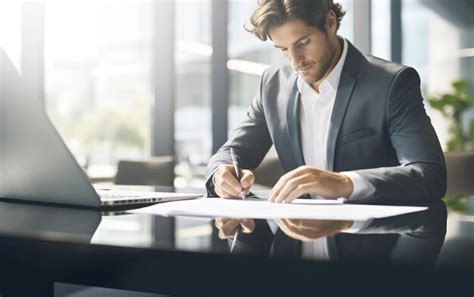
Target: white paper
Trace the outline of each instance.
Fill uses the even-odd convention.
[[[398,206],[361,205],[349,204],[343,204],[339,201],[331,201],[335,204],[320,204],[325,202],[315,202],[319,200],[296,199],[291,203],[274,203],[259,199],[248,199],[244,200],[236,199],[206,198],[172,202],[157,204],[144,208],[128,211],[134,213],[142,213],[166,216],[194,216],[238,218],[273,219],[277,218],[300,219],[346,220],[365,220],[392,216],[425,210],[428,207]]]

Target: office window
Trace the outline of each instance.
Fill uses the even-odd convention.
[[[0,48],[4,51],[15,66],[19,71],[21,66],[21,49],[22,43],[21,41],[22,19],[21,15],[22,11],[21,2],[11,1],[2,2],[0,4]]]
[[[263,42],[251,34],[244,30],[243,25],[247,23],[251,14],[256,7],[256,1],[250,0],[241,1],[234,0],[229,2],[228,49],[228,53],[229,59],[227,63],[227,67],[229,71],[229,109],[228,107],[229,118],[228,129],[231,133],[243,119],[250,104],[257,91],[260,76],[269,65],[282,61],[282,57],[269,41]]]
[[[342,21],[341,20],[341,25],[338,31],[338,34],[343,37],[347,38],[349,41],[353,42],[354,34],[354,17],[353,12],[354,14],[354,10],[353,6],[355,5],[353,0],[346,0],[342,1],[334,1],[340,3],[343,7],[345,9],[346,13]]]
[[[371,1],[371,54],[378,57],[388,60],[392,59],[391,58],[391,29],[390,25],[391,20],[390,9],[390,4],[391,0],[378,0],[374,1]]]
[[[176,98],[175,105],[175,144],[176,170],[177,178],[175,182],[177,186],[202,186],[202,180],[196,178],[203,178],[204,170],[211,153],[211,112],[210,108],[211,84],[211,69],[210,63],[212,54],[211,37],[211,0],[201,0],[189,1],[176,1],[176,45],[175,59],[176,67],[175,94]]]
[[[45,1],[45,96],[48,113],[69,147],[83,166],[109,176],[114,172],[116,163],[119,159],[132,158],[142,158],[150,155],[150,121],[152,96],[151,75],[152,55],[151,51],[152,29],[152,2],[122,1]]]
[[[451,84],[454,80],[465,79],[471,85],[471,93],[474,90],[474,40],[472,14],[474,14],[474,9],[471,3],[462,0],[444,1],[404,0],[402,4],[403,63],[416,68],[420,74],[422,83],[422,89],[425,96],[451,91]],[[427,109],[442,144],[446,143],[448,136],[448,123],[440,113],[426,104]],[[474,111],[465,119],[474,117]]]
[[[111,177],[115,172],[118,159],[143,158],[150,155],[152,88],[151,74],[152,60],[152,2],[136,1],[59,1],[51,0],[44,3],[45,94],[46,107],[50,117],[65,141],[82,166],[87,168],[92,177]],[[142,218],[138,220],[106,220],[94,238],[100,242],[106,242],[108,237],[116,237],[120,233],[125,242],[149,243],[152,239],[150,218]]]

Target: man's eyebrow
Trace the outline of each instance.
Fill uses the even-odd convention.
[[[295,44],[304,39],[310,36],[313,33],[309,33],[305,35],[300,38],[293,43],[294,44]],[[274,47],[280,49],[285,48],[285,47],[278,45],[274,44]]]

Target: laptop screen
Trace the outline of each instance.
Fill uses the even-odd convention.
[[[0,51],[0,197],[4,198],[82,206],[99,207],[100,203],[98,196],[84,173],[48,118],[43,103],[29,90],[16,69],[1,48]]]

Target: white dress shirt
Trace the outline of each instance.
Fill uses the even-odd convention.
[[[319,89],[319,93],[315,90],[299,76],[296,80],[301,102],[300,115],[302,151],[306,165],[314,167],[323,170],[327,170],[327,142],[331,116],[337,92],[344,63],[346,59],[348,46],[346,40],[344,39],[342,54],[338,62],[332,71],[321,83]],[[329,260],[329,251],[326,237],[309,242],[304,242],[302,246],[302,258],[318,260]],[[341,172],[352,180],[354,186],[353,191],[349,198],[362,197],[371,194],[376,190],[371,184],[356,173],[350,172]],[[353,226],[348,230],[344,231],[350,233],[355,232],[364,226],[369,222],[354,222]],[[314,198],[322,198],[316,195],[310,195]]]
[[[301,137],[302,151],[306,165],[314,167],[323,170],[327,170],[327,142],[331,116],[343,67],[347,54],[347,41],[343,39],[344,41],[342,54],[338,62],[327,78],[321,82],[318,93],[300,77],[297,78],[297,86],[300,93],[301,106],[300,111]],[[347,176],[352,180],[354,187],[353,192],[349,198],[350,199],[362,197],[372,194],[376,189],[358,174],[354,172],[340,172]],[[312,198],[320,198],[317,195]]]

